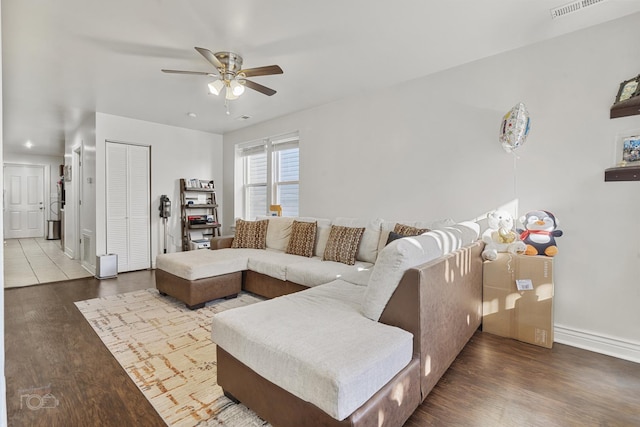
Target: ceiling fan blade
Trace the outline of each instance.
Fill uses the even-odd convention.
[[[277,65],[269,65],[271,66],[266,66],[241,70],[237,74],[243,74],[247,77],[251,77],[268,75],[279,74],[283,74],[283,70]]]
[[[183,74],[200,75],[206,75],[214,77],[217,77],[217,74],[211,73],[209,72],[191,71],[173,70],[165,69],[160,70],[165,73]]]
[[[243,79],[244,83],[245,86],[262,93],[268,96],[273,96],[276,92],[276,91],[272,89],[262,85],[249,80]]]
[[[210,63],[217,69],[225,68],[224,67],[224,66],[215,56],[211,51],[205,48],[195,47],[196,50]]]

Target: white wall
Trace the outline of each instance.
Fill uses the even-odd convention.
[[[604,183],[603,170],[614,165],[614,139],[619,132],[640,128],[640,116],[609,120],[609,110],[621,82],[640,73],[636,44],[640,37],[640,14],[476,62],[376,92],[300,112],[224,135],[224,165],[233,165],[233,146],[237,143],[299,129],[301,164],[300,189],[301,215],[326,217],[345,216],[382,217],[388,219],[470,219],[515,200],[521,215],[534,208],[554,211],[565,234],[558,241],[560,252],[555,261],[555,312],[556,340],[640,361],[640,287],[638,281],[640,274],[640,199],[635,196],[640,188],[639,182]],[[519,101],[526,103],[532,117],[532,130],[526,143],[516,152],[518,160],[504,151],[498,141],[498,129],[502,116]],[[233,168],[225,168],[225,217],[233,218]]]
[[[4,292],[0,292],[0,380],[0,425],[6,425],[7,421],[6,400],[5,362],[4,339]],[[0,85],[0,163],[3,162],[3,117],[2,110],[3,106],[2,97],[2,85]],[[0,280],[1,288],[4,289],[4,246],[0,247],[0,273]],[[0,83],[2,80],[2,61],[1,48],[2,44],[1,17],[1,4],[0,6]],[[3,235],[3,213],[0,213],[0,231]],[[0,188],[4,188],[3,177],[4,173],[0,178]]]
[[[64,235],[64,250],[66,254],[75,259],[80,259],[79,242],[81,231],[90,232],[95,229],[95,203],[89,202],[95,199],[95,187],[91,184],[81,185],[80,180],[86,182],[86,177],[95,177],[95,134],[96,118],[95,114],[87,114],[80,122],[77,128],[65,134],[65,165],[71,166],[71,181],[65,183],[66,198],[65,202]],[[83,160],[83,156],[87,158],[82,168],[79,165],[79,160]],[[80,158],[74,157],[74,151],[80,150]],[[84,169],[85,177],[82,176],[81,169]],[[80,200],[88,202],[79,205]],[[82,220],[82,224],[77,223]]]
[[[222,136],[215,134],[175,127],[100,113],[96,113],[95,184],[96,225],[95,232],[96,250],[98,254],[106,254],[105,209],[105,140],[151,146],[151,226],[152,262],[155,267],[155,258],[158,253],[162,253],[164,241],[164,229],[158,210],[160,195],[167,194],[172,202],[172,214],[168,223],[169,235],[167,252],[181,251],[181,236],[179,178],[213,179],[217,188],[223,188],[222,164]],[[224,206],[223,194],[218,194],[218,204]],[[224,217],[220,211],[220,222],[224,225]]]

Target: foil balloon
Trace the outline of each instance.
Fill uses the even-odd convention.
[[[517,149],[526,141],[530,128],[530,119],[529,114],[524,103],[519,103],[508,112],[503,117],[500,129],[499,139],[504,149],[509,153]]]

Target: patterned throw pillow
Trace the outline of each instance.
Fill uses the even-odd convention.
[[[268,220],[252,221],[246,221],[239,219],[236,222],[236,230],[234,239],[231,248],[241,248],[266,249],[266,234],[269,221]]]
[[[358,228],[332,225],[329,237],[323,256],[323,261],[334,261],[350,265],[354,265],[358,247],[363,235],[365,228]]]
[[[407,225],[396,223],[393,231],[398,234],[405,236],[415,236],[423,234],[431,230],[427,228],[419,228]]]
[[[288,254],[301,255],[299,256],[309,257],[313,256],[317,226],[317,222],[302,222],[294,220],[292,227],[291,235],[285,252]]]
[[[397,239],[410,236],[417,236],[425,233],[431,230],[427,228],[417,228],[412,226],[396,223],[394,230],[390,232],[387,240],[386,245]]]

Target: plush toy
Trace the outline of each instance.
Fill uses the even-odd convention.
[[[526,245],[525,255],[545,255],[551,257],[555,256],[558,252],[556,244],[555,237],[560,237],[564,233],[560,230],[556,229],[558,222],[554,215],[547,211],[531,211],[519,219],[525,229],[517,229],[522,240]]]
[[[485,244],[485,248],[482,254],[483,259],[492,261],[496,259],[498,253],[504,252],[508,252],[513,254],[518,253],[523,253],[526,248],[525,244],[519,240],[518,234],[513,230],[514,222],[513,217],[506,211],[498,210],[487,214],[488,223],[488,227],[482,235],[482,239]]]

